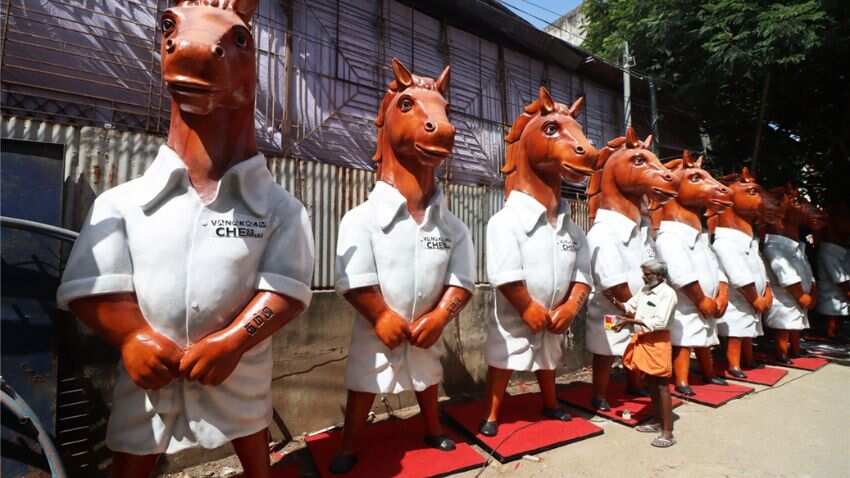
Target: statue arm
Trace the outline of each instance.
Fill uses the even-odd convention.
[[[813,308],[815,304],[815,298],[812,294],[804,292],[801,282],[797,282],[784,287],[791,295],[802,309],[807,310]]]
[[[498,289],[508,301],[520,314],[521,318],[532,331],[532,332],[537,333],[550,326],[551,320],[548,310],[543,306],[532,298],[529,293],[524,281],[517,281],[501,285]]]
[[[554,333],[563,333],[569,327],[584,304],[589,294],[591,288],[588,284],[581,282],[572,282],[563,302],[551,312],[551,322],[549,330]]]
[[[712,298],[707,296],[702,289],[700,284],[697,280],[686,285],[681,288],[685,294],[694,304],[704,318],[717,318],[719,309],[717,302]]]
[[[453,286],[447,286],[440,301],[432,311],[416,319],[410,326],[410,342],[415,346],[423,348],[430,348],[440,337],[444,328],[465,306],[472,296],[471,292],[461,287]]]

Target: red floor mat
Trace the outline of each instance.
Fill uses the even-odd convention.
[[[299,468],[298,463],[293,462],[291,463],[283,464],[279,464],[272,467],[271,478],[299,478],[301,475]],[[239,475],[240,477],[243,475]]]
[[[423,443],[424,431],[424,423],[418,415],[407,419],[390,419],[369,425],[365,433],[362,449],[358,455],[359,461],[353,470],[344,476],[348,478],[378,478],[399,477],[416,478],[441,476],[482,466],[485,462],[484,457],[458,436],[446,427],[444,432],[456,442],[457,447],[454,451],[444,452],[428,447]],[[328,471],[329,464],[339,449],[342,437],[341,430],[329,431],[306,437],[307,445],[322,478],[336,477]]]
[[[651,418],[652,414],[651,399],[647,397],[634,397],[625,393],[626,384],[612,381],[609,385],[607,397],[611,410],[607,411],[600,411],[593,408],[591,404],[592,392],[592,384],[585,382],[573,382],[558,389],[558,399],[570,405],[626,425],[633,427]],[[672,398],[673,408],[683,404],[679,399]],[[631,416],[627,419],[623,417],[623,412],[627,410]]]
[[[731,380],[768,386],[772,386],[779,382],[788,372],[782,369],[766,366],[760,369],[742,369],[747,376],[746,378],[736,378],[729,374],[727,370],[727,362],[715,360],[715,368],[718,374],[729,380]]]
[[[671,395],[693,402],[713,407],[719,407],[734,399],[737,399],[754,391],[753,388],[735,384],[719,385],[704,383],[701,376],[691,376],[689,380],[691,387],[696,394],[693,396],[686,396],[676,393],[673,384],[670,385]]]
[[[757,354],[756,358],[769,364],[781,367],[791,368],[809,371],[816,371],[830,362],[826,359],[817,357],[800,357],[791,359],[791,364],[783,364],[776,361],[773,355],[763,354]]]
[[[542,400],[537,392],[512,396],[506,396],[502,406],[499,434],[491,438],[478,433],[478,429],[487,411],[487,400],[482,400],[450,404],[443,409],[444,413],[456,424],[469,434],[474,436],[479,445],[490,453],[499,461],[503,463],[542,451],[603,434],[603,430],[585,419],[578,417],[566,422],[548,419],[541,416]]]

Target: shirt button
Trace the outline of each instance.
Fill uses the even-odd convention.
[[[196,312],[200,311],[200,307],[198,303],[196,302],[192,302],[191,305],[192,310]]]
[[[422,298],[424,294],[420,291],[419,290],[418,294],[417,294],[419,298]]]

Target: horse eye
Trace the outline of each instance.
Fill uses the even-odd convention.
[[[407,112],[411,110],[413,106],[413,101],[409,98],[404,98],[399,101],[399,106],[402,112]]]
[[[544,133],[549,136],[551,136],[555,135],[558,131],[558,126],[557,124],[553,122],[548,122],[544,127]]]
[[[641,165],[645,163],[645,159],[642,155],[638,154],[632,157],[632,162],[636,165]]]
[[[171,32],[176,27],[176,23],[173,19],[168,17],[164,17],[161,21],[160,26],[163,34],[167,34]]]
[[[234,39],[237,46],[242,47],[246,47],[248,43],[248,35],[245,31],[240,29],[236,31]]]
[[[693,183],[699,182],[701,179],[700,175],[698,174],[692,174],[689,179]]]

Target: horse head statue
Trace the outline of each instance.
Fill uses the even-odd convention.
[[[730,188],[732,195],[732,206],[710,216],[708,222],[709,230],[713,232],[716,227],[725,227],[737,229],[752,236],[754,232],[753,225],[757,223],[774,223],[781,220],[777,201],[759,185],[749,171],[748,167],[743,167],[740,173],[734,173],[722,177],[721,182]]]
[[[592,223],[599,208],[609,209],[622,213],[639,223],[640,213],[640,206],[644,196],[660,205],[678,196],[678,186],[676,177],[658,159],[650,149],[652,137],[651,135],[641,142],[633,128],[629,127],[626,132],[626,136],[613,139],[599,152],[594,172],[587,186],[589,216]]]
[[[790,183],[768,190],[778,205],[778,210],[775,221],[769,221],[767,227],[769,232],[786,236],[798,240],[801,227],[805,227],[812,231],[819,231],[827,226],[827,218],[825,213],[816,207],[800,193],[799,189]]]
[[[455,129],[448,119],[448,103],[446,97],[450,76],[450,65],[446,67],[436,79],[414,75],[395,57],[392,61],[393,79],[390,83],[381,103],[375,123],[377,127],[377,147],[372,159],[376,162],[378,179],[391,182],[405,171],[415,176],[433,176],[435,169],[450,155],[454,143]]]
[[[670,200],[658,207],[650,207],[653,225],[657,224],[664,220],[682,222],[698,229],[702,229],[700,215],[706,212],[718,213],[732,206],[732,191],[709,174],[702,166],[704,159],[701,155],[695,160],[688,150],[684,150],[682,157],[667,162],[663,165],[672,172],[678,181],[678,194],[674,200]]]
[[[546,88],[541,85],[537,99],[525,107],[523,113],[515,120],[506,138],[507,148],[506,161],[501,170],[506,176],[505,183],[505,197],[509,195],[512,190],[519,189],[529,193],[538,186],[545,185],[560,187],[561,180],[577,181],[593,173],[597,152],[584,135],[581,126],[576,119],[584,104],[583,97],[578,99],[570,106],[555,102]]]

